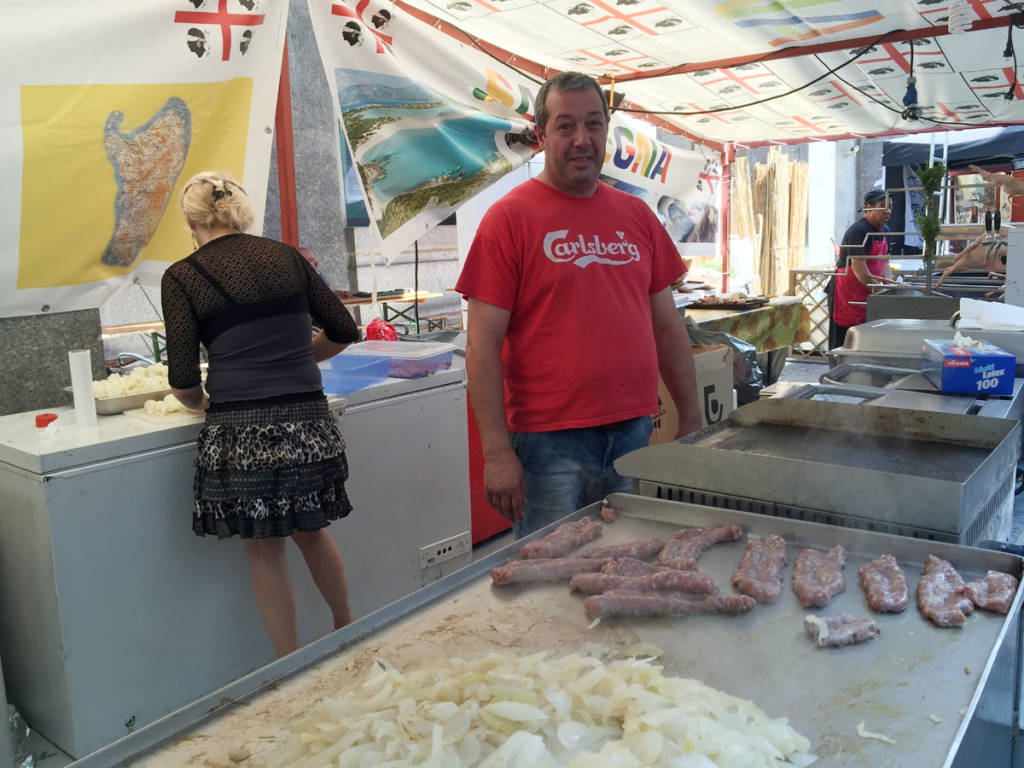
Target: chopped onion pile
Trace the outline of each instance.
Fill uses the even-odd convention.
[[[108,376],[105,380],[92,382],[93,394],[96,398],[120,397],[128,395],[145,392],[164,390],[169,389],[168,374],[168,367],[160,362],[152,365],[135,367],[126,375],[115,373]]]
[[[691,680],[664,676],[648,659],[620,659],[607,663],[598,658],[576,654],[550,660],[545,653],[524,657],[495,652],[475,661],[452,659],[449,666],[402,673],[379,659],[367,680],[339,696],[323,700],[311,715],[295,722],[285,742],[268,757],[268,768],[314,768],[318,766],[420,766],[434,768],[542,768],[550,765],[577,768],[668,766],[675,768],[752,768],[810,764],[809,742],[787,724],[787,718],[771,718],[755,705]]]
[[[152,415],[162,416],[177,413],[187,413],[190,411],[172,394],[168,394],[161,400],[155,399],[146,401],[143,406],[145,411]]]

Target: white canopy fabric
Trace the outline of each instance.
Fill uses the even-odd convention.
[[[442,32],[479,47],[507,64],[540,79],[557,71],[574,70],[589,73],[625,96],[624,108],[635,108],[670,130],[712,146],[731,142],[752,145],[1024,123],[1024,44],[1024,30],[1012,30],[1021,66],[1003,55],[1012,14],[1024,25],[1024,15],[1008,0],[399,0],[395,3]],[[902,117],[909,73],[914,72],[922,119],[910,120]],[[947,26],[952,14],[955,27],[969,27],[969,31],[951,35]]]

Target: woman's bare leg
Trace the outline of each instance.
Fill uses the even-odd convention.
[[[332,611],[335,630],[352,622],[352,618],[349,603],[347,580],[341,553],[325,527],[316,531],[294,531],[292,537],[300,549],[315,583]]]
[[[277,656],[282,657],[298,649],[296,609],[285,557],[285,538],[276,537],[264,539],[244,539],[250,566],[252,584],[260,611]]]

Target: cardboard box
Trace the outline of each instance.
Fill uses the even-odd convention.
[[[955,345],[952,339],[924,339],[922,349],[922,372],[940,391],[975,394],[1012,395],[1016,362],[1015,356],[987,342],[978,342],[977,346],[967,348]]]
[[[726,345],[693,346],[697,384],[697,396],[701,410],[702,428],[722,420],[733,408],[733,349]],[[653,417],[654,427],[649,444],[670,442],[675,439],[678,426],[678,415],[664,382],[659,379],[659,410]]]

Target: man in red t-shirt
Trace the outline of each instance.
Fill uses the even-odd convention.
[[[679,436],[700,429],[693,360],[688,334],[673,302],[670,285],[686,269],[665,229],[643,201],[597,181],[605,157],[608,126],[607,106],[596,80],[576,73],[561,73],[544,84],[537,95],[536,134],[545,154],[544,171],[494,204],[483,219],[456,287],[469,301],[467,363],[470,397],[481,437],[486,492],[492,507],[514,522],[517,538],[616,491],[631,489],[631,481],[615,474],[612,463],[619,455],[648,444],[660,371],[680,415]]]

